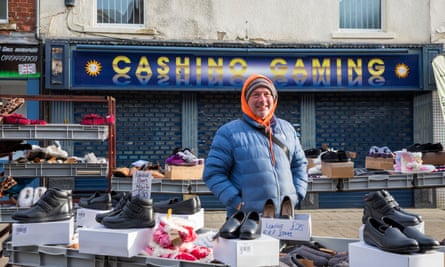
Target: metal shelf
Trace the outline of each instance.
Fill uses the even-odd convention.
[[[108,125],[92,125],[70,124],[57,124],[35,125],[0,124],[0,139],[13,140],[61,140],[100,140],[105,141],[108,137]]]
[[[409,189],[422,188],[445,187],[445,173],[441,172],[433,173],[398,174],[384,175],[357,176],[350,178],[342,178],[338,179],[332,178],[309,178],[308,189],[308,193],[326,192],[362,191],[384,189]],[[159,179],[153,179],[152,188],[152,193],[167,193],[190,194],[212,194],[205,184],[203,180],[181,180]],[[111,184],[113,190],[118,191],[132,191],[132,177],[112,177]]]
[[[108,173],[108,163],[78,163],[74,164],[62,163],[3,163],[4,172],[6,176],[11,176],[15,178],[38,177],[80,177],[84,176],[86,177],[95,176],[106,177]]]

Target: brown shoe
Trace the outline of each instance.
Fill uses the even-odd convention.
[[[263,218],[274,218],[275,216],[275,206],[272,200],[270,199],[268,199],[265,204],[264,207],[262,215]]]
[[[281,204],[280,211],[280,218],[286,218],[293,219],[295,215],[294,212],[294,207],[291,200],[288,196],[285,196]]]

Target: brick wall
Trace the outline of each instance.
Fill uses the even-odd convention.
[[[364,159],[371,146],[387,146],[394,151],[401,149],[412,143],[412,95],[408,93],[378,93],[322,93],[316,94],[316,143],[319,148],[324,142],[333,148],[357,151],[356,167],[364,167]],[[181,147],[182,140],[181,133],[181,108],[182,97],[180,92],[111,92],[101,91],[99,95],[110,95],[116,97],[117,111],[117,119],[116,123],[117,135],[117,166],[128,166],[133,162],[140,159],[163,163],[175,147]],[[198,93],[198,153],[200,157],[206,157],[215,133],[219,127],[230,120],[241,117],[239,92],[228,92],[226,93]],[[277,115],[293,123],[300,123],[300,93],[280,93]],[[102,144],[97,142],[79,142],[76,146],[76,155],[82,155],[88,152],[93,152],[100,156],[106,155],[107,150],[106,141]],[[84,114],[95,113],[106,116],[106,105],[75,104],[75,120],[79,121]]]
[[[8,0],[8,10],[9,24],[16,24],[16,31],[21,32],[31,32],[35,31],[36,18],[35,9],[36,11],[35,4],[36,0]]]

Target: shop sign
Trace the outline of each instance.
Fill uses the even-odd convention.
[[[253,73],[261,73],[271,78],[280,91],[336,91],[340,90],[351,91],[398,90],[420,90],[420,55],[411,53],[395,54],[388,53],[371,55],[363,53],[347,55],[323,54],[301,54],[297,53],[277,54],[260,53],[256,54],[229,54],[215,55],[192,53],[155,52],[127,51],[120,52],[112,51],[96,51],[74,50],[72,54],[73,65],[72,78],[72,88],[96,89],[171,90],[189,90],[196,91],[213,89],[218,90],[239,90],[246,78]]]
[[[39,50],[38,46],[25,45],[7,44],[0,44],[0,78],[40,78],[39,54]]]

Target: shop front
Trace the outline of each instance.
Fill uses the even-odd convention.
[[[240,116],[240,89],[245,78],[252,73],[261,73],[270,77],[275,83],[279,92],[279,103],[277,115],[291,122],[299,132],[304,149],[316,148],[326,144],[331,148],[357,152],[354,162],[356,168],[364,168],[365,158],[371,146],[388,146],[393,152],[415,143],[433,142],[432,93],[435,89],[431,61],[441,50],[441,46],[424,45],[394,46],[305,46],[234,46],[212,47],[188,44],[152,43],[145,45],[128,43],[116,44],[101,42],[88,43],[58,40],[48,40],[46,44],[45,89],[52,94],[81,95],[109,95],[116,98],[116,166],[127,166],[138,160],[145,160],[162,165],[176,147],[190,148],[200,157],[205,158],[209,150],[214,133],[224,123]],[[105,116],[106,110],[78,103],[66,107],[65,114],[72,114],[69,120],[77,121],[84,113],[97,113]],[[357,203],[357,198],[362,198],[363,192],[355,192],[346,196],[335,207],[351,207]],[[402,190],[400,198],[408,206],[413,206],[415,190]],[[318,207],[327,206],[335,196],[320,193]],[[219,203],[209,196],[208,206],[218,207]],[[76,146],[79,151],[84,151],[86,147]],[[97,146],[98,154],[105,149]],[[53,120],[67,120],[59,117]]]

